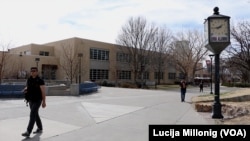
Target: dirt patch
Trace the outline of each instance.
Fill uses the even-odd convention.
[[[250,88],[245,88],[243,89],[238,89],[238,90],[226,93],[220,95],[220,97],[222,108],[222,114],[224,118],[220,120],[217,120],[216,124],[231,124],[229,125],[238,124],[250,124]],[[211,113],[212,111],[213,103],[214,99],[214,95],[204,95],[202,96],[192,97],[192,101],[197,112],[203,112]]]

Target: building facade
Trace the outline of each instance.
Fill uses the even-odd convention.
[[[33,66],[37,66],[39,70],[41,76],[45,79],[49,80],[72,81],[72,83],[77,83],[85,81],[101,81],[106,80],[112,82],[119,82],[123,81],[134,82],[134,72],[130,68],[128,63],[124,59],[126,60],[126,54],[121,53],[119,45],[84,39],[75,37],[71,38],[53,42],[47,43],[41,45],[35,44],[31,44],[9,49],[7,63],[5,63],[3,79],[7,79],[18,78],[18,79],[25,78],[29,75],[29,69]],[[178,73],[173,65],[168,65],[163,71],[160,75],[152,69],[148,68],[145,70],[144,77],[145,81],[152,81],[156,82],[156,78],[160,77],[160,83],[169,84],[173,84],[178,77]]]

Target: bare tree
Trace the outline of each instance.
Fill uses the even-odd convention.
[[[0,44],[2,51],[0,51],[0,85],[2,82],[2,80],[4,76],[5,72],[6,65],[9,55],[8,50],[11,44],[9,43],[7,44]]]
[[[4,71],[5,69],[4,74],[4,78],[13,79],[18,79],[19,73],[19,62],[17,61],[20,61],[14,58],[16,57],[12,57],[15,55],[11,54],[7,54],[7,56],[5,57],[9,58],[5,60],[9,60],[7,61],[12,63],[7,63],[9,64],[5,66]]]
[[[250,22],[248,21],[241,21],[236,24],[232,26],[231,30],[231,34],[232,42],[231,46],[229,46],[227,50],[226,50],[229,56],[229,61],[231,66],[235,66],[241,70],[243,76],[247,75],[244,73],[250,71]],[[245,79],[249,80],[249,72],[247,76],[243,79],[247,80]]]
[[[62,56],[60,61],[60,65],[66,75],[66,76],[70,81],[71,85],[73,82],[74,78],[76,78],[77,74],[77,70],[79,63],[77,58],[77,54],[75,53],[78,51],[74,51],[74,46],[69,43],[63,43],[65,44],[61,44],[62,50]]]
[[[170,46],[171,42],[172,44],[173,35],[171,31],[169,29],[161,27],[162,28],[158,28],[157,32],[155,35],[155,43],[154,45],[151,65],[154,69],[157,74],[157,83],[160,84],[160,80],[163,76],[163,72],[166,68],[169,63],[169,58],[168,53]]]
[[[150,50],[152,50],[152,45],[154,42],[154,36],[157,32],[157,28],[152,24],[148,24],[145,18],[141,17],[133,18],[133,17],[128,20],[128,21],[122,28],[121,32],[118,36],[117,40],[116,41],[117,44],[121,45],[121,50],[125,53],[129,54],[130,58],[130,66],[132,70],[133,73],[134,71],[134,78],[135,82],[137,82],[137,78],[140,78],[140,76],[143,76],[143,72],[147,69],[150,64],[149,63],[150,54]]]
[[[200,70],[204,68],[196,68],[198,67],[198,63],[202,61],[205,55],[207,55],[208,51],[204,46],[205,45],[203,33],[195,29],[191,30],[187,30],[186,32],[180,32],[176,34],[174,43],[173,43],[171,52],[173,61],[176,63],[176,67],[178,71],[182,73],[184,78],[188,79],[193,81],[194,79],[195,72]]]

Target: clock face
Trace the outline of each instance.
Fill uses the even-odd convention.
[[[228,37],[229,33],[228,20],[226,19],[210,19],[210,41],[215,42],[225,42],[229,41]]]

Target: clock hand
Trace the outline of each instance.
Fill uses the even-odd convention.
[[[220,25],[218,26],[213,28],[219,29],[223,26],[222,25]]]

